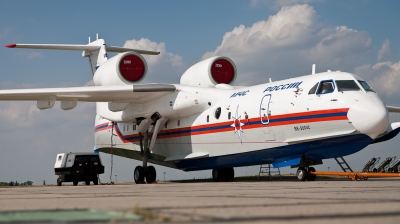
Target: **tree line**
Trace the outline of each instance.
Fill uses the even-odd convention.
[[[12,182],[14,181],[8,182],[0,182],[0,186],[29,186],[33,184],[33,182],[28,180],[29,181],[19,183],[18,181]]]

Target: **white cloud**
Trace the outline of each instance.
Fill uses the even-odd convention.
[[[270,8],[273,9],[279,9],[284,6],[288,6],[298,4],[309,4],[315,2],[321,2],[324,0],[251,0],[250,5],[250,7],[255,7],[259,5],[265,5]]]
[[[336,27],[325,24],[318,21],[318,15],[312,7],[308,5],[295,5],[293,6],[285,6],[275,15],[269,17],[267,21],[259,21],[248,27],[241,25],[228,32],[223,36],[221,44],[214,51],[205,53],[202,58],[204,59],[216,55],[223,55],[231,58],[236,64],[238,68],[238,77],[237,84],[243,85],[267,82],[268,78],[281,79],[306,74],[310,74],[312,64],[317,63],[317,71],[329,69],[349,71],[356,67],[371,50],[372,52],[371,41],[366,32],[354,30],[345,26],[340,26]]]
[[[380,62],[372,66],[368,64],[356,68],[355,73],[360,76],[367,80],[372,87],[381,95],[387,98],[387,100],[394,100],[390,97],[396,98],[395,102],[398,101],[398,97],[396,97],[396,94],[400,93],[400,61],[395,63],[388,61],[385,62]],[[396,102],[397,106],[400,103]]]
[[[181,75],[187,67],[183,61],[182,57],[178,55],[173,54],[166,51],[166,46],[164,42],[159,43],[153,42],[147,38],[143,38],[139,40],[127,40],[124,45],[124,47],[132,48],[136,49],[154,51],[158,51],[161,53],[157,56],[151,55],[143,55],[147,62],[149,70],[145,82],[165,83],[170,82],[178,83]]]
[[[382,46],[379,51],[378,54],[377,58],[379,62],[382,59],[383,55],[388,54],[386,53],[390,53],[390,41],[386,39],[383,43]]]

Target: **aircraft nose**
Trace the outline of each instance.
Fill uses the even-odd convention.
[[[385,131],[389,123],[389,116],[386,107],[380,99],[376,97],[367,97],[362,99],[359,99],[357,103],[353,104],[350,108],[348,112],[348,118],[352,123],[353,126],[360,132],[367,135],[373,139],[374,139]]]

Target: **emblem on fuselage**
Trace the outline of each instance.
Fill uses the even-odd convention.
[[[241,134],[244,133],[242,129],[242,126],[246,125],[243,123],[241,123],[240,118],[241,120],[241,115],[239,115],[238,108],[239,110],[239,106],[238,104],[235,116],[232,116],[233,120],[233,124],[230,126],[234,127],[234,133],[237,133],[240,141],[242,144],[242,138]]]

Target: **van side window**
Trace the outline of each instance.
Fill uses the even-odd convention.
[[[317,82],[310,90],[308,94],[310,95],[311,94],[315,94],[317,88],[319,83]]]
[[[320,83],[316,94],[325,94],[333,92],[335,87],[334,86],[333,82],[332,80],[329,80],[325,81],[321,81]]]

